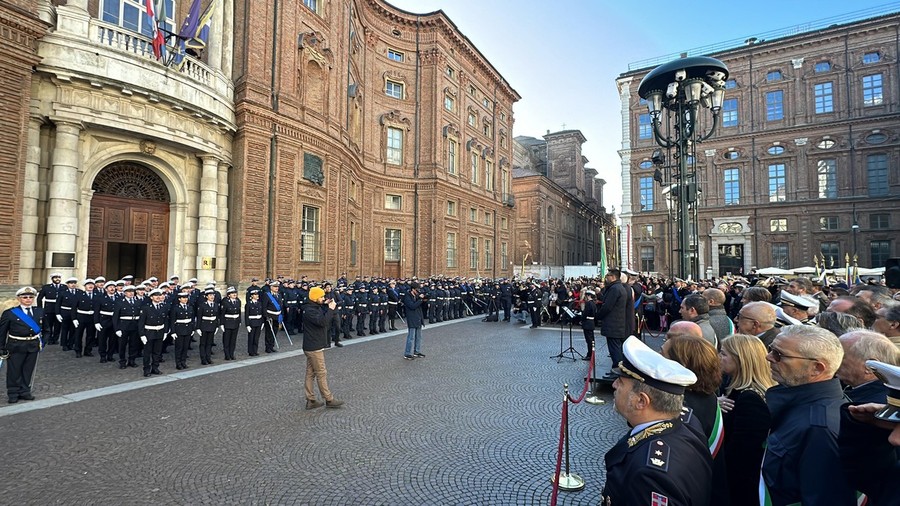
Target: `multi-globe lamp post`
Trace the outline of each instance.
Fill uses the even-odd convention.
[[[675,203],[678,243],[679,277],[698,279],[696,215],[698,195],[698,183],[695,164],[697,144],[709,138],[716,129],[724,100],[726,79],[729,71],[723,62],[711,57],[698,56],[678,59],[662,65],[648,73],[641,82],[638,89],[638,95],[647,102],[651,121],[652,135],[657,144],[666,149],[669,156],[663,157],[661,153],[654,153],[653,162],[657,167],[654,179],[662,185],[670,187],[669,198]],[[702,110],[708,110],[710,114],[702,114]],[[665,168],[665,177],[659,168]],[[671,163],[673,150],[675,163]]]

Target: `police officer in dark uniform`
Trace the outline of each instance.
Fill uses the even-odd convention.
[[[388,298],[388,313],[389,329],[393,331],[397,330],[395,324],[398,314],[398,308],[401,299],[396,287],[397,284],[395,280],[390,280],[386,293]]]
[[[98,351],[101,363],[112,362],[114,353],[117,351],[115,331],[113,327],[113,319],[118,301],[115,284],[110,283],[105,286],[104,293],[98,296],[97,309],[94,316],[94,324],[98,340]]]
[[[42,334],[46,340],[46,344],[58,344],[60,336],[61,326],[60,322],[57,318],[58,312],[58,300],[59,291],[64,287],[61,283],[61,274],[54,272],[51,276],[51,283],[45,284],[38,293],[36,306],[43,309]]]
[[[163,340],[167,332],[169,317],[167,308],[163,302],[163,291],[154,288],[150,293],[150,302],[144,305],[141,309],[138,321],[138,331],[141,341],[144,345],[143,360],[143,369],[144,377],[148,377],[152,374],[157,375],[161,374],[159,367],[162,350]]]
[[[500,281],[499,291],[499,295],[498,299],[503,310],[503,321],[508,322],[511,320],[511,314],[513,290],[508,280],[504,279]]]
[[[351,331],[353,331],[353,318],[355,314],[355,296],[353,292],[354,290],[352,285],[346,286],[342,295],[343,303],[341,314],[341,323],[342,339],[346,340],[351,338]]]
[[[248,299],[245,308],[245,324],[247,328],[248,336],[248,356],[258,356],[258,350],[260,333],[263,329],[264,311],[264,305],[260,299],[260,289],[253,289],[248,291]]]
[[[42,348],[41,333],[42,309],[33,305],[38,292],[33,287],[22,287],[16,293],[18,305],[4,311],[0,317],[0,357],[5,359],[7,367],[6,384],[9,404],[15,403],[21,400],[34,400],[31,390],[38,354]]]
[[[169,313],[169,329],[170,335],[174,341],[176,369],[181,370],[188,367],[186,363],[187,353],[191,338],[197,328],[197,322],[195,314],[195,307],[189,303],[191,289],[187,288],[178,293],[176,299],[176,303],[171,306]]]
[[[206,300],[200,303],[197,308],[198,326],[197,332],[200,334],[199,353],[201,360],[201,365],[209,365],[213,363],[211,359],[211,350],[216,333],[221,324],[220,309],[215,296],[217,292],[211,288],[204,291]]]
[[[241,302],[238,297],[237,290],[233,287],[229,287],[226,291],[226,297],[222,302],[220,306],[221,316],[222,317],[221,324],[223,332],[223,349],[226,361],[235,360],[234,352],[235,353],[237,333],[240,326],[241,308]]]
[[[541,302],[542,292],[537,284],[533,283],[531,288],[528,293],[527,300],[528,309],[532,322],[531,328],[538,328],[541,324],[541,310],[542,304]]]
[[[140,352],[138,329],[138,322],[141,311],[141,305],[135,295],[136,289],[132,284],[123,288],[124,296],[118,301],[113,318],[113,328],[117,341],[116,346],[119,356],[119,369],[125,369],[127,357],[127,367],[137,367],[135,360]]]
[[[269,292],[261,299],[265,306],[264,330],[265,334],[265,353],[276,353],[276,335],[283,320],[283,310],[284,304],[283,295],[280,291],[280,282],[274,281],[269,284]]]
[[[681,421],[680,417],[685,387],[697,382],[694,373],[675,362],[664,358],[635,337],[629,337],[623,346],[624,358],[615,371],[618,377],[613,384],[616,410],[625,418],[631,428],[605,456],[607,480],[603,492],[602,505],[682,505],[705,506],[710,504],[712,473],[712,461],[709,449],[699,433]]]
[[[360,283],[355,297],[356,317],[356,326],[357,336],[366,336],[365,327],[369,312],[368,305],[368,290],[365,284]]]
[[[370,335],[376,335],[378,332],[377,321],[380,314],[380,300],[378,292],[378,286],[373,282],[369,289],[368,300],[369,320],[368,327]]]
[[[293,280],[287,280],[284,289],[282,290],[284,303],[283,322],[286,332],[297,333],[296,323],[298,319],[297,314],[299,310],[300,301],[299,296],[299,289],[295,288]]]
[[[95,284],[93,279],[86,279],[84,283],[84,290],[78,293],[78,298],[75,307],[75,317],[78,322],[73,342],[73,347],[77,359],[83,356],[94,356],[91,352],[93,342],[96,338],[96,328],[94,324],[95,314],[100,299],[94,291]]]
[[[78,278],[71,277],[66,280],[66,287],[60,289],[57,304],[59,311],[57,315],[57,320],[61,323],[60,340],[63,351],[68,351],[74,349],[75,331],[78,324],[76,316],[75,308],[79,299],[81,290],[77,288]]]
[[[594,342],[595,320],[597,309],[595,298],[595,292],[591,290],[585,290],[584,297],[585,302],[582,312],[582,320],[581,324],[585,340],[587,347],[587,351],[582,359],[587,361],[591,360],[592,352],[594,349]]]

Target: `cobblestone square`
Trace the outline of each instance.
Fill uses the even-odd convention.
[[[0,484],[1,495],[16,504],[208,504],[425,505],[549,504],[561,416],[563,383],[569,383],[576,397],[581,390],[588,362],[550,359],[559,352],[559,327],[533,330],[509,323],[484,323],[475,318],[425,327],[423,351],[428,358],[405,361],[402,354],[406,331],[345,342],[347,346],[326,351],[330,387],[347,404],[342,408],[305,411],[303,393],[304,358],[282,338],[282,352],[256,364],[241,354],[223,370],[199,376],[200,365],[176,374],[170,361],[162,365],[166,375],[143,380],[133,368],[125,371],[64,356],[57,346],[48,348],[40,361],[35,402],[60,402],[65,404],[13,414],[26,403],[0,408],[0,435],[5,444],[4,465],[21,477]],[[559,493],[559,505],[598,505],[603,484],[603,453],[627,430],[624,421],[614,412],[609,394],[605,406],[582,404],[570,406],[571,470],[587,480],[584,491]],[[109,395],[100,387],[143,387]],[[576,329],[574,346],[583,352],[584,343]],[[608,357],[601,358],[601,372],[608,366]]]

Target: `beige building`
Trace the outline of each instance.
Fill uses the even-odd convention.
[[[691,52],[715,57],[726,64],[730,73],[718,130],[713,137],[697,146],[695,160],[700,190],[697,238],[700,276],[707,277],[748,271],[752,267],[794,268],[813,265],[814,256],[824,255],[828,266],[843,267],[846,256],[858,256],[860,266],[882,266],[885,259],[900,254],[897,235],[900,224],[900,87],[897,49],[900,45],[900,14],[893,13],[873,18],[825,27],[817,30],[764,40],[749,39],[745,45],[722,50]],[[679,260],[673,257],[677,241],[663,188],[653,180],[652,152],[659,147],[653,139],[646,103],[636,94],[642,77],[665,60],[638,62],[616,80],[622,104],[623,136],[621,155],[624,201],[622,212],[621,252],[623,264],[640,271],[676,273]]]

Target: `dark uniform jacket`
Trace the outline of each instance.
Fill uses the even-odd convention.
[[[57,284],[46,284],[40,290],[37,297],[35,307],[42,307],[45,314],[52,315],[58,313],[58,291],[65,285]]]
[[[76,316],[81,324],[93,324],[95,317],[95,313],[101,301],[102,296],[95,292],[91,292],[81,291],[78,295],[78,297],[75,308]]]
[[[418,328],[423,326],[422,299],[411,291],[404,295],[403,302],[406,313],[406,322],[408,328]]]
[[[245,325],[254,328],[260,327],[263,325],[264,317],[264,305],[261,299],[256,301],[248,300],[245,309]]]
[[[852,489],[865,493],[868,497],[868,506],[895,505],[900,503],[900,461],[898,457],[899,449],[890,444],[888,440],[891,431],[866,423],[859,422],[850,416],[847,407],[846,403],[841,409],[839,444],[841,460],[844,473]]]
[[[241,313],[241,303],[240,299],[236,299],[232,300],[230,297],[226,297],[220,305],[221,324],[227,329],[236,329],[240,327],[241,323],[240,319]]]
[[[195,316],[195,307],[187,303],[183,305],[178,302],[170,306],[169,316],[170,318],[170,333],[174,333],[180,336],[186,336],[194,332],[197,328],[197,322]]]
[[[766,400],[772,415],[772,429],[769,435],[761,472],[771,497],[773,506],[801,503],[805,506],[827,505],[834,506],[855,504],[855,495],[849,486],[841,469],[837,440],[840,427],[840,407],[844,400],[839,380],[835,379],[792,387],[774,386],[767,391]]]
[[[13,353],[18,352],[24,352],[31,353],[40,351],[41,345],[39,337],[40,329],[36,332],[28,324],[13,313],[13,309],[22,306],[18,305],[4,311],[0,317],[0,350],[6,350]],[[43,309],[33,305],[31,307],[32,317],[36,324],[40,327],[43,314]]]
[[[157,308],[153,303],[144,305],[141,309],[138,324],[139,335],[144,336],[149,340],[160,339],[164,338],[168,328],[168,307],[164,304],[160,303]]]
[[[74,289],[74,292],[66,287],[62,287],[59,291],[59,294],[57,300],[58,313],[69,318],[75,318],[76,312],[76,307],[81,293],[84,293],[79,289]]]
[[[138,321],[140,314],[141,304],[134,298],[123,297],[118,301],[113,319],[113,325],[114,331],[130,332],[138,330]]]
[[[583,319],[581,325],[584,330],[595,330],[595,320],[597,312],[597,308],[596,304],[594,300],[588,300],[585,304],[584,308],[582,312]]]
[[[278,320],[283,313],[284,307],[284,299],[282,294],[279,290],[279,293],[274,293],[272,292],[260,294],[260,300],[264,305],[264,312],[265,318]],[[271,299],[274,298],[275,302]]]
[[[95,312],[94,319],[95,324],[100,323],[104,329],[111,328],[119,298],[115,295],[111,296],[105,293],[101,295],[98,295],[97,311]]]
[[[220,326],[220,312],[219,305],[214,302],[210,305],[209,301],[198,303],[197,309],[198,327],[201,332],[213,332]]]
[[[704,506],[710,505],[710,485],[712,478],[712,463],[709,450],[699,434],[676,418],[655,423],[632,436],[626,434],[605,456],[607,479],[600,504],[621,505],[645,505],[658,504]]]

